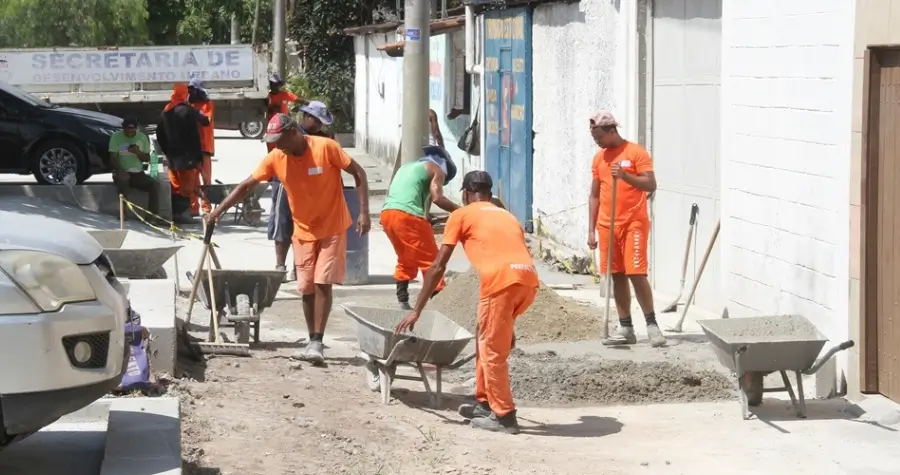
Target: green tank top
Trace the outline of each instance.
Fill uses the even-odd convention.
[[[424,205],[430,193],[430,178],[424,162],[412,162],[400,167],[391,182],[385,202],[382,209],[396,209],[418,217],[425,217]]]

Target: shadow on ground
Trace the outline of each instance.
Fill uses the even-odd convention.
[[[806,420],[846,420],[863,424],[873,425],[889,432],[898,432],[898,430],[872,421],[858,420],[858,409],[856,405],[843,399],[835,398],[834,399],[812,400],[807,400],[805,404],[806,408]],[[750,409],[753,418],[787,435],[791,432],[776,422],[803,421],[797,417],[797,411],[789,400],[766,398],[760,406],[752,407]],[[736,411],[740,409],[736,407]]]

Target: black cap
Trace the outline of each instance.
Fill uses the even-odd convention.
[[[478,192],[486,194],[490,194],[493,186],[493,182],[490,174],[485,171],[475,170],[467,173],[463,179],[461,190],[472,192]]]
[[[123,128],[134,127],[138,127],[139,122],[137,118],[133,116],[129,116],[124,118],[123,117],[122,126]]]

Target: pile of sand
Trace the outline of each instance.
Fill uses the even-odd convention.
[[[561,357],[552,352],[525,354],[519,350],[515,350],[509,360],[511,387],[516,400],[525,403],[549,405],[593,404],[600,405],[616,405],[712,401],[734,398],[735,386],[723,373],[660,361],[641,361],[602,359],[596,356]],[[461,378],[472,374],[468,364],[452,375]]]
[[[595,308],[580,305],[574,301],[560,296],[554,291],[542,284],[534,302],[525,314],[518,317],[515,328],[517,343],[533,343],[553,341],[574,341],[600,338],[600,313]],[[465,273],[457,275],[428,305],[427,309],[439,311],[474,334],[477,319],[477,309],[480,285],[478,277],[473,269]]]

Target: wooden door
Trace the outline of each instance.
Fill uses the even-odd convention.
[[[900,403],[900,215],[897,211],[900,198],[900,50],[872,50],[868,53],[867,110],[864,127],[866,131],[864,156],[866,160],[864,213],[866,217],[864,269],[866,310],[864,317],[864,389],[868,392],[877,392]]]

